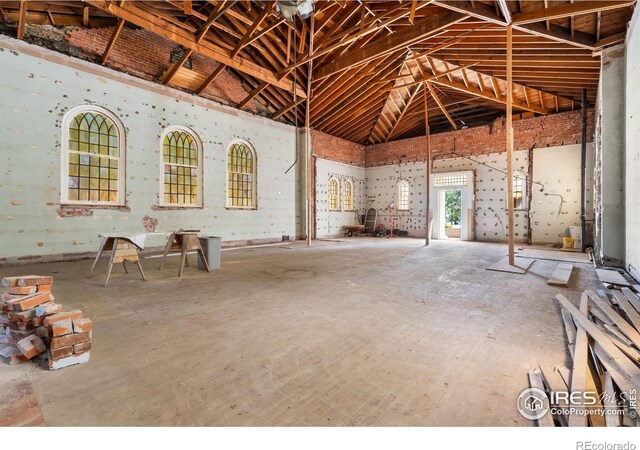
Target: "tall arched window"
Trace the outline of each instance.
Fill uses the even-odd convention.
[[[103,108],[90,105],[73,107],[63,118],[62,131],[62,158],[61,203],[66,204],[109,205],[121,205],[125,204],[124,187],[125,148],[123,126],[115,115]]]
[[[329,209],[334,211],[339,210],[339,184],[338,179],[332,178],[329,181],[329,190],[328,195],[329,193],[328,202]]]
[[[345,180],[344,184],[343,205],[343,209],[346,211],[353,211],[353,192],[354,194],[353,184],[351,180]]]
[[[254,151],[250,145],[244,141],[237,140],[230,144],[227,156],[227,172],[228,176],[227,191],[227,206],[241,208],[256,208],[256,156]]]
[[[410,186],[408,180],[401,180],[398,184],[398,201],[397,210],[409,210],[409,204],[410,206],[409,198]]]
[[[161,165],[162,169],[162,174],[160,204],[168,206],[201,206],[201,200],[201,144],[196,134],[188,128],[180,126],[171,126],[166,129],[161,137],[162,147]]]

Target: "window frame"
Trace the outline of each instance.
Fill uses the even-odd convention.
[[[528,206],[528,183],[527,176],[522,172],[518,171],[513,173],[512,180],[512,196],[511,200],[514,210],[519,211],[527,210]],[[521,181],[522,190],[518,192],[522,192],[521,201],[521,205],[516,208],[515,201],[516,197],[515,196],[516,191],[515,188],[515,181],[518,177]]]
[[[329,178],[327,196],[328,194],[327,201],[328,210],[333,212],[338,211],[342,211],[341,206],[341,184],[337,177],[333,176]],[[334,180],[337,185],[336,196],[336,208],[331,208],[331,185]]]
[[[234,139],[227,144],[225,160],[225,178],[226,176],[225,185],[225,208],[235,210],[258,210],[257,180],[258,174],[258,163],[256,150],[249,142],[243,139]],[[251,196],[252,206],[239,206],[231,205],[229,199],[230,180],[229,179],[229,156],[231,148],[236,144],[242,144],[249,148],[252,154],[253,162],[252,185],[252,198]]]
[[[203,188],[204,184],[203,173],[203,149],[202,142],[198,134],[192,129],[186,126],[178,125],[172,125],[165,128],[160,136],[159,147],[159,179],[158,206],[165,209],[178,208],[176,209],[195,208],[193,209],[203,208]],[[197,175],[198,181],[197,200],[196,204],[166,203],[164,200],[164,146],[164,139],[170,133],[176,131],[185,132],[192,136],[196,145],[198,153],[197,157],[198,165]],[[181,166],[185,167],[187,165],[176,164],[176,166]]]
[[[345,179],[342,188],[343,192],[342,197],[342,205],[343,211],[347,211],[351,212],[356,210],[354,204],[355,206],[354,197],[355,189],[353,181],[349,179]],[[345,202],[347,198],[346,193],[346,188],[348,184],[350,187],[350,204],[348,208]]]
[[[126,140],[125,129],[120,119],[113,113],[107,109],[96,105],[77,105],[66,112],[62,120],[61,143],[61,184],[60,201],[62,206],[80,206],[93,208],[110,207],[119,207],[126,206]],[[118,184],[117,199],[115,202],[107,201],[69,200],[69,143],[70,133],[69,128],[72,120],[81,113],[91,113],[103,115],[110,119],[116,127],[118,134]]]
[[[410,206],[410,193],[411,195],[410,189],[411,185],[407,179],[401,179],[397,185],[397,195],[398,195],[396,207],[396,211],[410,211],[411,207]],[[407,208],[401,208],[402,200],[402,188],[403,184],[407,186]]]

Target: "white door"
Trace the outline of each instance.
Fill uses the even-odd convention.
[[[433,213],[432,237],[435,239],[448,239],[447,232],[448,227],[459,227],[461,240],[473,240],[474,236],[474,202],[475,198],[474,187],[474,174],[471,170],[462,172],[455,172],[433,173],[431,179],[431,184],[430,207]],[[458,191],[460,192],[460,207],[458,224],[449,222],[447,217],[446,204],[447,190],[451,193]],[[455,236],[457,233],[448,233]]]

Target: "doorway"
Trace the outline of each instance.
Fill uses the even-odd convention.
[[[433,217],[432,234],[433,239],[449,239],[474,240],[474,203],[475,199],[474,184],[474,174],[471,170],[463,172],[456,172],[434,173],[432,177],[431,188],[432,193],[430,203],[431,215]]]
[[[448,239],[461,239],[461,190],[457,189],[449,190],[444,191],[445,202],[444,209],[445,216],[444,218],[445,234]]]

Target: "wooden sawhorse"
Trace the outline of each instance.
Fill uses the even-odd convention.
[[[187,254],[189,251],[196,250],[200,256],[204,266],[207,272],[210,272],[208,264],[198,236],[197,232],[179,231],[171,234],[167,242],[163,256],[159,266],[158,270],[162,269],[163,264],[168,254],[171,250],[180,251],[181,254],[178,274],[179,278],[182,274],[185,264],[188,266]]]
[[[137,265],[143,280],[147,281],[140,263],[138,251],[138,246],[126,237],[122,236],[117,237],[113,236],[102,236],[100,248],[92,266],[90,274],[92,274],[94,270],[99,258],[104,251],[111,251],[104,287],[107,287],[111,272],[114,264],[122,263],[125,273],[128,273],[126,262],[135,262]]]

